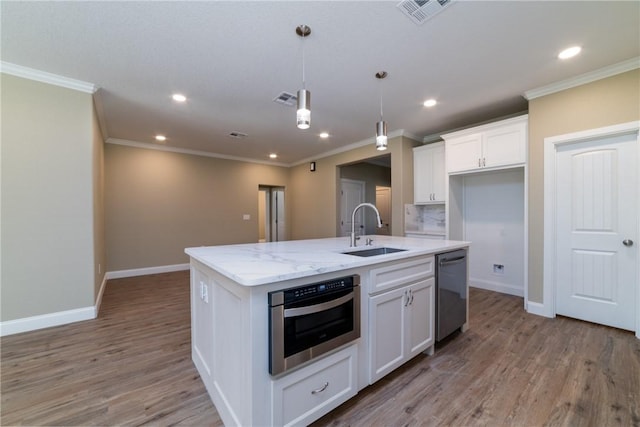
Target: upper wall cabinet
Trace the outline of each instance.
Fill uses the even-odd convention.
[[[446,173],[454,173],[491,169],[498,169],[524,165],[526,161],[527,132],[528,115],[521,116],[448,134],[442,135],[446,145]]]
[[[446,175],[444,167],[445,161],[445,152],[444,143],[440,142],[417,147],[413,149],[414,170],[414,204],[426,204],[445,203],[445,177]]]

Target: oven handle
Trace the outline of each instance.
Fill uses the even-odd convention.
[[[345,303],[353,299],[354,295],[353,291],[337,299],[314,305],[296,308],[284,309],[284,316],[285,318],[311,314],[321,312],[336,307]]]
[[[456,264],[461,263],[466,257],[466,255],[458,257],[455,258],[449,259],[446,258],[440,261],[439,264],[440,266],[444,266]]]

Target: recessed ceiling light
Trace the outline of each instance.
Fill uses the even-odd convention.
[[[561,59],[567,59],[575,56],[580,53],[582,47],[578,46],[573,46],[562,51],[558,54],[558,58]]]
[[[273,159],[277,158],[277,154],[273,153],[272,153],[268,156]]]
[[[162,142],[167,140],[166,136],[162,135],[156,135],[155,138],[157,141],[161,141]]]
[[[438,102],[434,99],[429,99],[425,101],[424,101],[423,105],[426,107],[432,107],[436,105],[437,103]]]
[[[323,132],[319,134],[320,138],[326,139],[327,138],[330,136],[329,133],[325,132]]]
[[[172,95],[172,99],[177,102],[185,102],[186,100],[186,96],[178,93],[176,93]]]

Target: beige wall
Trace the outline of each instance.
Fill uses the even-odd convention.
[[[97,298],[105,275],[106,269],[105,217],[104,196],[104,146],[103,137],[99,126],[97,114],[94,107],[92,109],[92,125],[93,129],[92,140],[93,204],[93,217],[94,259],[94,303]]]
[[[107,271],[114,271],[179,264],[189,262],[183,248],[197,246],[257,242],[259,234],[258,219],[258,193],[260,185],[285,187],[287,203],[294,198],[289,188],[289,168],[252,163],[106,144],[105,153],[105,194]],[[250,221],[243,220],[243,214],[250,214]],[[291,212],[287,209],[286,218],[291,218]]]
[[[532,100],[529,104],[529,248],[529,300],[542,303],[543,291],[543,221],[544,207],[543,180],[544,176],[543,165],[543,149],[544,139],[548,137],[638,120],[640,119],[640,70],[635,70]]]
[[[94,204],[100,203],[93,170],[100,162],[99,152],[94,159],[98,137],[95,133],[92,98],[89,94],[7,75],[1,74],[2,131],[1,188],[2,203],[1,244],[1,320],[4,321],[92,306],[95,302],[96,284],[101,280],[94,273],[95,258],[94,233]]]
[[[307,163],[291,168],[291,186],[295,199],[289,198],[292,213],[290,222],[293,239],[304,239],[330,237],[335,236],[339,214],[339,198],[340,174],[338,166],[355,163],[368,158],[378,157],[381,153],[376,151],[373,143],[356,149],[317,160],[315,172],[310,172]],[[392,171],[391,176],[392,198],[392,229],[394,235],[403,235],[404,225],[403,205],[413,200],[412,146],[417,143],[405,137],[397,137],[389,140],[389,149],[382,154],[391,154]]]

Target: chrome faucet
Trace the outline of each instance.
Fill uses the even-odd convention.
[[[351,223],[350,242],[350,247],[356,247],[355,224],[355,215],[358,209],[365,206],[372,208],[375,212],[378,225],[378,228],[382,228],[382,223],[380,217],[379,211],[377,210],[376,206],[370,203],[361,203],[355,207],[352,213]]]

